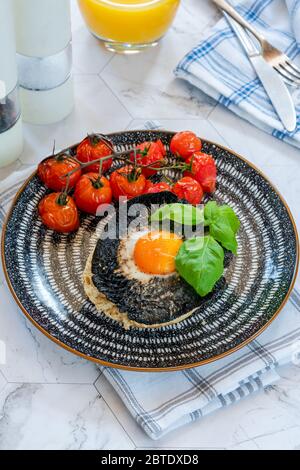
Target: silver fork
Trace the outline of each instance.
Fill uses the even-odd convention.
[[[263,57],[282,77],[287,84],[291,86],[298,87],[300,86],[300,69],[281,51],[270,44],[262,34],[261,34],[246,20],[229,4],[224,0],[212,0],[217,6],[250,32],[259,41],[261,48],[261,53]]]

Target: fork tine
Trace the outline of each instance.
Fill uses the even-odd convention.
[[[296,83],[300,84],[300,77],[297,77],[291,73],[287,67],[282,64],[279,64],[277,68],[280,72],[288,78],[292,80]]]
[[[295,72],[294,68],[291,67],[288,61],[287,61],[284,63],[278,64],[280,65],[284,68],[285,68],[288,73],[293,76],[296,80],[300,80],[300,70],[299,73]]]
[[[281,75],[282,78],[286,85],[287,85],[294,88],[298,88],[300,87],[300,83],[299,85],[292,80],[285,77]]]
[[[300,70],[287,56],[286,61],[286,63],[291,67],[298,76],[299,78],[300,76]]]
[[[294,87],[299,87],[300,85],[300,79],[299,81],[297,80],[286,71],[286,69],[278,66],[275,66],[274,68],[282,77],[287,84]]]

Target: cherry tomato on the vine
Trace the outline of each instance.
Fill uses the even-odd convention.
[[[50,189],[57,191],[61,191],[66,188],[68,180],[66,174],[73,171],[75,172],[70,175],[69,182],[69,189],[74,187],[81,176],[81,169],[80,164],[75,161],[72,157],[63,154],[59,154],[59,155],[51,157],[41,162],[38,166],[38,175],[45,185]]]
[[[79,145],[77,149],[77,158],[80,162],[85,163],[91,162],[110,156],[112,153],[112,148],[99,136],[95,134],[89,136],[85,139]],[[83,168],[83,173],[90,172],[95,172],[99,173],[100,167],[100,163],[98,162]],[[106,160],[102,160],[102,173],[107,172],[110,168],[112,164],[112,159],[108,159]]]
[[[170,149],[172,153],[183,158],[185,160],[189,158],[193,154],[198,151],[202,150],[202,143],[200,139],[196,135],[196,134],[190,131],[182,131],[175,134],[171,141],[170,145]]]
[[[154,142],[146,142],[139,144],[136,148],[136,161],[137,165],[144,165],[156,168],[161,168],[163,159],[166,155],[166,151],[164,146],[161,140]],[[142,168],[142,172],[145,177],[149,177],[155,174],[158,171],[148,168]],[[130,159],[133,163],[135,159],[134,151],[130,155]]]
[[[69,233],[79,229],[79,214],[75,203],[73,199],[65,193],[58,192],[56,193],[52,193],[44,197],[40,202],[38,208],[39,214],[44,224],[50,229],[62,233]]]
[[[164,182],[159,182],[161,183],[152,184],[152,186],[150,186],[146,192],[148,194],[158,193],[166,191],[172,191],[172,189],[170,185]]]
[[[110,175],[110,183],[114,198],[118,200],[120,196],[124,196],[130,199],[138,196],[144,193],[146,182],[145,176],[142,174],[140,169],[130,165],[119,168]]]
[[[173,191],[179,199],[184,199],[191,204],[195,205],[200,204],[203,198],[204,193],[202,188],[199,182],[194,179],[190,177],[184,177],[178,181],[173,187]]]
[[[83,175],[78,182],[75,189],[74,198],[76,204],[79,209],[85,212],[95,215],[100,207],[104,205],[110,204],[112,200],[112,192],[111,188],[110,183],[104,176],[100,177],[98,173],[91,172]]]
[[[201,185],[204,191],[210,193],[214,192],[216,188],[217,170],[216,163],[212,156],[201,152],[196,152],[193,156],[189,158],[186,162],[191,168],[184,173],[187,176],[191,176],[197,180]]]
[[[154,186],[154,183],[149,179],[147,179],[145,183],[144,192],[144,194],[147,194],[150,189]]]

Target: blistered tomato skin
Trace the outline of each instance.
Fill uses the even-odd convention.
[[[196,135],[196,134],[190,131],[183,131],[176,134],[172,139],[170,145],[170,149],[173,154],[182,158],[185,160],[187,159],[196,152],[200,151],[202,148],[202,143],[200,139]]]
[[[139,144],[136,148],[136,155],[133,151],[130,155],[130,159],[133,163],[136,160],[137,165],[143,165],[148,166],[154,168],[160,168],[162,165],[162,161],[166,155],[166,151],[164,146],[161,140],[154,142],[146,142]],[[158,170],[147,168],[142,168],[143,175],[147,178],[155,174]]]
[[[82,174],[80,164],[70,157],[68,156],[62,155],[60,156],[52,157],[45,160],[38,165],[38,175],[42,182],[50,189],[54,191],[61,191],[65,189],[68,181],[66,174],[73,171],[72,175],[70,175],[69,182],[69,189],[72,189],[76,184]]]
[[[145,183],[144,192],[144,194],[147,194],[150,189],[154,187],[155,184],[149,179],[147,179]]]
[[[60,233],[71,233],[78,229],[80,224],[78,211],[75,202],[71,197],[61,193],[51,193],[43,198],[39,204],[38,209],[39,214],[44,224],[50,229]]]
[[[200,204],[203,198],[204,193],[200,183],[191,177],[184,177],[176,183],[173,188],[173,192],[176,194],[179,199],[183,199],[191,204],[195,205]]]
[[[201,185],[204,191],[208,193],[212,193],[216,190],[217,172],[217,168],[216,163],[212,156],[201,152],[196,152],[193,156],[188,159],[186,163],[191,166],[191,169],[185,172],[185,176],[190,176],[197,180]]]
[[[78,146],[77,151],[77,158],[80,162],[85,163],[92,162],[99,159],[110,156],[112,153],[112,149],[102,140],[96,136],[89,136]],[[94,172],[99,173],[100,168],[100,164],[98,161],[97,163],[89,165],[83,169],[83,173],[90,172]],[[102,160],[102,174],[106,173],[110,168],[112,164],[113,160],[112,159]]]
[[[91,172],[93,173],[87,173],[82,176],[76,186],[74,195],[74,199],[77,206],[80,210],[90,214],[96,215],[98,210],[111,203],[112,201],[112,192],[111,188],[110,183],[103,175],[100,179],[99,174]]]
[[[170,191],[171,193],[172,189],[171,186],[164,182],[162,182],[160,183],[152,184],[152,186],[150,186],[146,192],[148,194],[158,193],[166,191]]]
[[[128,165],[121,168],[113,172],[110,176],[110,183],[114,199],[118,201],[121,196],[131,199],[138,196],[142,195],[144,193],[146,185],[146,177],[142,174],[132,166]]]

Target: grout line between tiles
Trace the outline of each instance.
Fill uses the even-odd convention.
[[[118,101],[121,105],[126,111],[128,113],[132,120],[135,119],[134,117],[124,104],[120,99],[118,95],[116,93],[107,82],[101,75],[102,71],[101,73],[97,74],[98,77],[102,82],[110,91],[113,95]]]
[[[116,56],[116,53],[110,53],[112,54],[108,61],[106,63],[101,69],[98,73],[97,71],[97,75],[100,75],[111,62]]]
[[[0,374],[6,383],[9,383],[3,371],[0,369]]]
[[[99,394],[113,415],[124,431],[129,439],[132,443],[135,450],[137,447],[137,445],[134,440],[130,435],[115,413],[112,408],[107,402],[101,393],[98,389],[94,383],[94,386],[96,390]]]
[[[217,133],[223,140],[225,142],[226,146],[228,146],[229,149],[232,149],[231,145],[228,141],[220,132],[215,125],[213,121],[212,119],[211,121],[210,114],[207,119],[207,120],[209,123],[214,129]]]
[[[226,147],[227,146],[231,151],[232,149],[232,148],[230,144],[227,140],[218,130],[213,124],[210,120],[209,122],[210,124],[213,128],[223,141]]]
[[[133,124],[134,120],[135,119],[132,119],[125,129],[125,131],[126,131],[130,130],[130,126]],[[146,120],[145,121],[146,123]]]
[[[96,383],[100,378],[103,374],[103,370],[100,370],[99,368],[100,374],[99,375],[93,383],[92,385],[97,386],[95,385]],[[100,392],[99,393],[100,395]]]
[[[210,117],[219,105],[220,104],[216,101],[215,100],[215,105],[211,107],[213,108],[208,112],[208,113],[206,117],[207,120],[211,119],[210,118]]]

